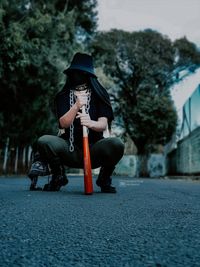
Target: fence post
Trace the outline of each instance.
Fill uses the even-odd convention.
[[[17,145],[16,149],[15,160],[14,173],[17,174],[18,170],[18,162],[19,152],[19,148]]]
[[[28,167],[30,165],[32,153],[32,147],[30,145],[28,148]]]
[[[10,141],[9,137],[7,137],[6,142],[5,150],[4,157],[3,168],[3,172],[5,175],[7,171],[7,167],[8,153],[9,141]]]

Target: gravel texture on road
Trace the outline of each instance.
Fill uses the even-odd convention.
[[[29,266],[64,266],[91,267],[97,266],[130,267],[144,267],[148,266],[163,267],[191,267],[200,267],[200,182],[179,180],[139,179],[123,177],[114,177],[113,183],[117,188],[118,194],[109,194],[101,193],[94,180],[94,194],[90,196],[84,195],[83,177],[69,176],[69,184],[58,192],[28,191],[29,181],[26,177],[13,178],[5,177],[0,177],[0,267]],[[48,181],[46,177],[39,180],[42,185]]]

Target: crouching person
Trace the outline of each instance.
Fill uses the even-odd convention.
[[[51,170],[52,176],[50,183],[46,184],[43,190],[48,191],[59,191],[61,187],[67,184],[68,180],[65,174],[64,166],[75,168],[83,168],[83,140],[82,127],[85,126],[88,128],[88,135],[92,168],[96,168],[100,167],[100,172],[96,184],[101,188],[101,192],[106,193],[116,193],[116,189],[112,184],[111,176],[114,170],[116,165],[122,157],[124,152],[124,145],[121,140],[115,137],[103,138],[103,132],[111,123],[113,119],[113,113],[108,94],[104,87],[98,81],[94,71],[92,57],[86,54],[76,53],[69,68],[63,72],[67,75],[66,83],[62,91],[57,94],[55,98],[55,107],[60,129],[62,129],[60,136],[45,135],[39,138],[37,143],[37,147],[40,157],[47,162]],[[82,114],[81,109],[85,104],[86,114]],[[76,94],[77,91],[87,92],[86,93]]]

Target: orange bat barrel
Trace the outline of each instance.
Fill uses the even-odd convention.
[[[88,137],[83,137],[83,144],[84,162],[84,178],[85,194],[92,194],[93,192],[92,174],[91,162],[90,158],[90,154],[88,141]]]
[[[85,194],[90,195],[93,193],[92,173],[91,163],[90,154],[88,138],[87,126],[83,126],[83,148],[84,166],[84,180]],[[82,111],[83,113],[85,112],[85,108],[83,105]]]

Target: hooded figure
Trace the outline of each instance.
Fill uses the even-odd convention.
[[[67,106],[62,103],[64,98],[66,102],[70,101],[70,90],[74,90],[78,85],[82,84],[87,83],[92,92],[92,95],[94,95],[94,98],[99,99],[103,104],[104,113],[108,120],[108,128],[111,129],[111,123],[114,118],[109,96],[106,90],[99,82],[95,73],[93,63],[92,57],[89,55],[81,53],[76,53],[74,56],[70,65],[63,73],[66,74],[67,78],[65,85],[61,92],[58,93],[55,98],[55,112],[59,122],[60,113],[61,114],[65,112],[60,109]],[[71,129],[60,131],[60,135],[65,139],[69,138],[70,134],[69,132]],[[80,136],[76,142],[79,147],[82,147],[82,135],[80,127],[79,130]],[[94,143],[93,136],[89,130],[89,137],[90,143]],[[100,136],[104,135],[102,133],[96,138],[100,139]],[[92,109],[90,113],[90,117],[93,115]],[[59,128],[62,129],[61,125],[59,123]],[[96,105],[96,103],[93,104]]]
[[[87,77],[87,81],[92,88],[96,95],[109,107],[110,111],[110,116],[111,122],[114,118],[113,115],[113,111],[111,105],[109,96],[105,88],[100,84],[94,71],[93,62],[92,57],[89,55],[81,53],[76,53],[74,56],[72,61],[70,65],[63,73],[67,75],[69,77],[68,78],[64,87],[62,91],[57,95],[69,92],[70,88],[74,86],[74,83],[80,83],[85,81],[83,80],[84,81],[78,80],[79,77],[80,77],[80,73],[84,73]],[[77,79],[78,81],[75,81],[74,77],[71,77],[74,70],[79,72]]]
[[[90,152],[92,168],[96,168],[101,167],[99,175],[96,184],[101,188],[101,192],[110,193],[116,193],[116,189],[111,184],[112,180],[111,175],[116,165],[123,155],[124,147],[123,143],[118,138],[114,137],[104,138],[103,132],[111,123],[114,118],[109,96],[105,88],[98,81],[94,71],[92,56],[81,53],[75,53],[70,66],[63,72],[68,76],[64,88],[55,96],[55,108],[56,114],[59,124],[60,132],[60,136],[45,135],[39,138],[37,144],[38,150],[41,158],[40,162],[46,161],[50,167],[52,175],[50,183],[45,185],[43,190],[48,191],[59,191],[61,187],[67,184],[68,180],[65,174],[65,170],[64,166],[75,168],[83,168],[83,156],[82,141],[83,139],[82,126],[87,126],[89,134],[88,135],[90,147]],[[76,95],[76,92],[84,89],[88,94]],[[86,114],[84,114],[80,111],[85,104]],[[32,168],[35,172],[36,168],[33,163]]]

